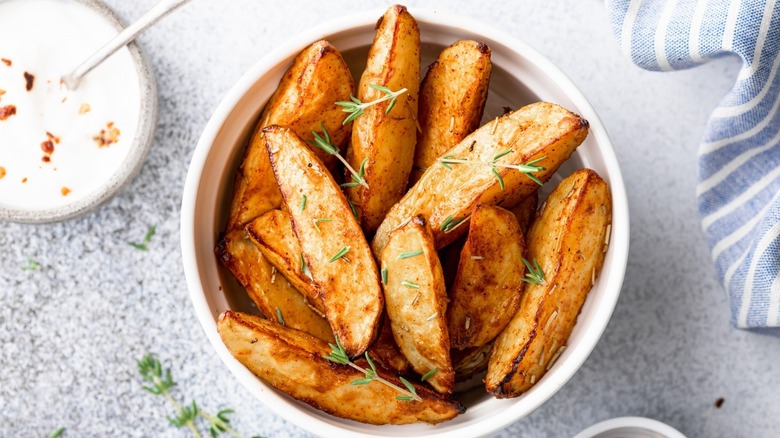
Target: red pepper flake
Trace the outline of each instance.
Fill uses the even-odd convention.
[[[120,134],[121,133],[119,129],[115,127],[113,122],[108,122],[106,129],[101,129],[99,135],[93,136],[93,140],[97,143],[98,147],[107,147],[112,144],[117,142]]]
[[[9,67],[12,66],[12,61],[10,59],[4,58],[0,58],[0,62],[1,60],[5,65]]]
[[[0,107],[0,121],[5,120],[11,116],[15,115],[16,113],[16,106],[14,105],[8,105],[4,107]]]
[[[49,140],[55,142],[53,143],[59,144],[61,140],[60,138],[54,135],[47,131],[46,134]]]
[[[42,161],[46,163],[48,163],[52,160],[51,159],[49,155],[45,155],[42,157]]]
[[[51,155],[54,151],[54,144],[51,140],[47,140],[43,142],[42,142],[40,146],[44,153]]]
[[[26,89],[28,92],[32,90],[34,82],[35,76],[26,71],[24,72],[24,76],[26,83]]]
[[[66,196],[72,191],[68,188],[63,186],[61,189],[61,192],[62,196]]]
[[[6,174],[6,169],[4,167],[0,166],[0,179],[4,178]]]

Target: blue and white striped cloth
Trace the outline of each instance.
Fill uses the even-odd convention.
[[[699,151],[699,181],[697,193],[702,225],[720,278],[730,297],[733,324],[737,327],[780,336],[780,110],[780,1],[769,0],[607,0],[607,6],[614,31],[625,54],[637,65],[647,70],[666,71],[689,68],[728,53],[738,54],[744,63],[733,89],[720,103],[708,121]]]

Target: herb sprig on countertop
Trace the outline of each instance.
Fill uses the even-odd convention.
[[[324,123],[321,123],[322,131],[322,135],[312,130],[315,140],[310,142],[327,153],[334,156],[341,161],[350,172],[353,183],[342,184],[342,186],[351,187],[361,185],[367,189],[370,187],[364,178],[365,170],[365,166],[367,162],[367,158],[361,163],[359,172],[354,169],[342,156],[338,147],[332,143]]]
[[[151,225],[148,229],[142,243],[128,242],[129,245],[141,251],[148,252],[150,243],[152,238],[156,232],[156,225]]]
[[[541,157],[520,165],[499,163],[498,159],[512,152],[512,149],[508,149],[495,155],[491,161],[481,161],[461,159],[456,158],[452,155],[447,155],[438,159],[439,163],[447,169],[452,170],[451,164],[464,164],[489,166],[491,171],[498,180],[502,191],[504,188],[504,183],[503,179],[496,168],[507,168],[519,170],[539,185],[543,185],[543,182],[536,177],[534,173],[546,170],[546,167],[536,165],[547,157]]]
[[[336,344],[329,344],[332,350],[330,355],[321,357],[327,360],[344,365],[347,365],[363,373],[366,377],[351,382],[352,385],[365,385],[375,381],[379,382],[398,391],[403,395],[396,396],[396,399],[403,401],[422,401],[413,385],[404,378],[399,376],[399,378],[406,388],[406,390],[379,376],[376,368],[367,351],[365,357],[371,369],[366,369],[357,365],[351,361],[349,357],[336,337]]]
[[[229,425],[230,421],[228,415],[233,413],[233,409],[223,409],[212,415],[201,410],[194,400],[188,405],[181,405],[174,399],[169,390],[174,384],[171,374],[170,368],[163,370],[161,362],[154,355],[148,354],[136,363],[143,380],[150,383],[142,388],[151,394],[163,396],[174,406],[177,412],[176,417],[166,417],[170,424],[178,428],[188,427],[196,438],[202,438],[202,435],[196,424],[198,417],[205,419],[209,424],[208,432],[211,437],[216,438],[224,432],[235,438],[244,438]],[[251,438],[263,438],[258,435]]]
[[[393,91],[386,87],[375,84],[369,84],[370,87],[384,94],[381,98],[372,101],[364,102],[350,94],[350,101],[344,101],[336,102],[336,105],[342,106],[344,112],[349,113],[349,116],[341,123],[344,125],[354,120],[362,115],[364,110],[372,106],[385,101],[390,100],[390,102],[385,111],[386,116],[396,104],[398,96],[408,91],[405,87],[397,91]]]
[[[30,257],[27,257],[27,265],[21,267],[22,270],[40,270],[42,265]]]

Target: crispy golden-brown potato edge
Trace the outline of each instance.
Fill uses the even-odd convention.
[[[606,182],[592,169],[580,169],[562,181],[549,196],[544,207],[540,209],[529,233],[527,255],[529,259],[536,260],[544,274],[544,280],[538,284],[528,284],[521,300],[520,309],[495,341],[489,362],[486,389],[498,398],[516,397],[530,389],[555,363],[564,350],[581,308],[602,267],[611,226],[611,196]]]
[[[297,330],[271,323],[258,317],[226,310],[219,318],[218,331],[225,345],[234,357],[256,375],[275,388],[299,400],[334,416],[371,424],[406,424],[420,422],[436,424],[453,418],[466,410],[457,401],[445,398],[419,384],[413,384],[422,401],[404,401],[396,399],[399,392],[376,381],[365,385],[352,385],[353,381],[363,379],[366,375],[348,366],[336,364],[322,357],[330,354],[330,349],[325,342]],[[403,385],[397,377],[381,368],[377,368],[377,375],[403,388]],[[363,359],[354,362],[364,368],[368,368],[367,362]]]
[[[287,325],[305,332],[325,341],[334,342],[333,333],[328,323],[289,282],[281,273],[275,272],[272,266],[262,255],[243,230],[237,230],[220,237],[215,251],[217,258],[224,267],[228,269],[244,288],[261,313],[273,321],[278,321],[279,314]]]
[[[319,159],[292,130],[274,125],[264,129],[266,145],[272,166],[286,209],[291,217],[293,230],[299,242],[305,266],[317,286],[328,320],[334,333],[351,357],[358,356],[367,350],[378,335],[384,302],[377,266],[364,235],[338,185]],[[318,219],[328,219],[328,222],[314,222]],[[306,195],[306,203],[301,201]]]

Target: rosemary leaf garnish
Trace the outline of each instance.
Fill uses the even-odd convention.
[[[279,307],[277,305],[276,309],[277,319],[279,323],[283,326],[286,326],[286,324],[281,311]]]
[[[497,179],[499,183],[501,190],[504,190],[505,186],[505,184],[503,179],[497,170],[496,167],[491,167],[491,170],[494,175]]]
[[[535,258],[533,260],[533,265],[527,260],[524,257],[522,260],[529,272],[526,273],[526,278],[522,278],[521,280],[528,283],[538,285],[545,285],[547,284],[544,278],[544,273],[540,266]]]
[[[305,194],[301,196],[302,197],[300,205],[300,211],[304,211],[305,207],[306,207],[307,197]]]
[[[169,368],[163,371],[161,362],[151,354],[147,355],[137,362],[138,369],[143,380],[150,383],[149,387],[145,385],[141,387],[151,394],[163,396],[173,405],[177,412],[176,417],[166,417],[169,423],[177,428],[188,427],[195,437],[199,438],[203,437],[196,424],[198,416],[209,422],[209,434],[215,438],[224,432],[236,438],[243,438],[240,434],[230,427],[227,415],[234,412],[232,409],[222,409],[214,416],[201,410],[194,400],[188,405],[180,405],[173,397],[169,390],[174,384]],[[51,437],[58,437],[65,428],[59,428]]]
[[[388,272],[387,268],[383,268],[381,271],[381,275],[382,283],[385,285],[387,285],[388,279]]]
[[[396,396],[396,399],[404,401],[410,401],[415,397],[419,398],[413,385],[407,380],[403,377],[399,376],[399,378],[401,381],[412,395],[413,396]]]
[[[333,256],[330,258],[329,262],[332,263],[339,259],[344,257],[349,251],[350,250],[350,246],[344,246]]]
[[[347,201],[351,210],[353,214],[356,219],[360,219],[359,218],[357,210],[351,200],[347,199]]]
[[[361,163],[359,168],[357,178],[354,174],[350,176],[353,182],[346,183],[339,185],[342,187],[356,187],[364,182],[365,166],[369,158],[364,158]]]
[[[546,170],[545,167],[536,165],[546,158],[546,156],[528,162],[524,164],[519,165],[499,163],[495,161],[512,151],[511,148],[510,150],[501,152],[494,157],[494,161],[474,161],[462,159],[457,159],[450,155],[445,156],[438,159],[439,163],[450,169],[452,168],[446,165],[451,164],[466,164],[490,166],[494,174],[498,174],[495,170],[496,167],[515,169],[523,173],[539,185],[543,185],[542,181],[537,178],[533,173]],[[499,181],[501,184],[502,181],[499,176]]]
[[[321,231],[318,224],[321,222],[331,222],[332,220],[333,219],[325,218],[315,218],[314,220],[313,218],[314,227],[316,228],[319,233],[321,233]]]
[[[365,109],[382,102],[389,100],[391,101],[385,111],[386,116],[390,112],[397,102],[397,97],[406,92],[406,88],[397,91],[393,91],[386,87],[373,84],[369,84],[370,87],[383,93],[385,95],[378,99],[364,103],[352,95],[350,95],[350,101],[343,101],[337,102],[335,104],[343,107],[342,111],[350,114],[342,123],[344,125],[354,120],[362,115]]]
[[[300,259],[301,269],[302,273],[308,277],[309,279],[313,281],[313,279],[312,275],[304,258],[302,253],[300,253]]]
[[[61,436],[65,430],[65,428],[64,427],[60,427],[50,434],[48,438],[57,438],[61,437]]]
[[[376,381],[394,389],[404,395],[396,397],[400,400],[409,401],[415,400],[418,401],[423,401],[417,394],[415,388],[407,381],[401,377],[401,380],[408,389],[407,391],[379,376],[375,365],[369,356],[368,352],[365,353],[365,357],[369,365],[370,369],[366,369],[353,363],[341,345],[336,336],[336,345],[330,343],[331,350],[331,354],[322,357],[327,360],[343,365],[347,365],[363,373],[365,378],[356,380],[350,383],[354,385],[364,385]]]
[[[156,231],[156,225],[151,225],[148,229],[142,243],[128,242],[128,244],[137,249],[141,251],[147,252],[149,250],[148,246],[150,242]]]
[[[428,380],[430,378],[436,374],[439,370],[438,368],[433,368],[424,375],[422,376],[421,380],[424,381]]]
[[[420,287],[418,284],[404,280],[405,281],[401,281],[401,284],[406,287],[416,289],[420,289]]]
[[[414,257],[423,254],[423,250],[416,250],[418,251],[414,251],[404,252],[402,253],[396,258],[401,259],[405,259]]]
[[[466,219],[466,218],[459,219],[455,220],[453,216],[448,216],[445,220],[440,227],[440,231],[447,233],[451,231]]]
[[[328,153],[328,154],[336,156],[345,166],[350,172],[353,178],[358,184],[362,185],[366,188],[369,188],[368,183],[363,178],[362,173],[358,174],[345,159],[341,156],[339,148],[331,143],[330,137],[325,127],[324,122],[321,123],[322,131],[322,135],[321,135],[315,131],[311,131],[315,138],[312,144]],[[360,166],[363,167],[364,163]]]
[[[20,269],[25,270],[40,270],[41,266],[40,263],[39,263],[30,257],[28,255],[27,260],[27,265],[24,266]]]
[[[510,148],[510,149],[505,150],[494,156],[492,161],[495,162],[502,157],[512,152],[514,150]]]

